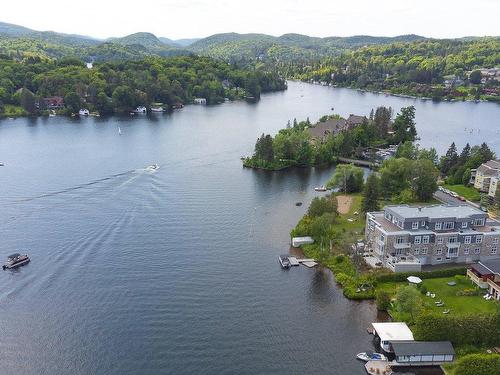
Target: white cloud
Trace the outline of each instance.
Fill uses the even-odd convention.
[[[500,13],[500,0],[478,0],[465,4],[456,0],[318,0],[252,0],[143,0],[139,1],[125,0],[116,1],[96,0],[77,1],[67,0],[53,0],[49,3],[36,0],[13,1],[7,0],[2,6],[1,21],[14,23],[40,30],[53,30],[62,32],[84,34],[98,37],[121,36],[140,31],[148,31],[160,36],[175,38],[199,37],[221,32],[255,32],[276,35],[291,32],[317,36],[343,36],[364,34],[389,36],[412,33],[434,37],[454,37],[470,35],[500,35],[500,23],[497,18]]]

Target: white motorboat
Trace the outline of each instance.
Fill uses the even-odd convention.
[[[327,191],[327,188],[325,186],[321,186],[319,187],[315,187],[314,190],[319,192],[323,192]]]
[[[147,167],[146,169],[150,171],[155,171],[159,169],[160,168],[158,164],[154,163],[156,164],[153,164]]]
[[[156,113],[160,113],[164,112],[164,111],[163,107],[159,106],[157,107],[151,107],[151,112]]]
[[[80,109],[78,114],[80,115],[78,116],[89,116],[90,113],[88,109]]]
[[[288,255],[281,255],[278,257],[281,267],[284,269],[289,269],[291,266],[291,264],[288,258]]]
[[[385,355],[368,351],[369,352],[365,352],[359,353],[355,356],[359,359],[366,362],[368,361],[387,360],[387,358]]]

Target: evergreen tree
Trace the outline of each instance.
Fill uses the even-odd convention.
[[[440,163],[440,168],[441,172],[445,175],[447,175],[450,170],[457,164],[459,157],[457,153],[457,149],[455,143],[453,142],[448,149],[445,156],[442,157]]]
[[[467,161],[469,158],[471,154],[471,148],[468,142],[463,149],[459,157],[458,161],[460,165],[464,165]]]
[[[493,153],[486,143],[483,142],[480,147],[479,153],[480,153],[482,160],[483,164],[484,163],[495,158],[495,154]]]
[[[364,189],[363,193],[362,204],[362,208],[363,212],[377,211],[380,208],[378,200],[380,196],[380,181],[378,177],[375,173],[372,173],[367,179]]]

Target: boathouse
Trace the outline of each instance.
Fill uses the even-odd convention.
[[[395,362],[401,366],[411,366],[438,365],[453,362],[455,358],[455,353],[451,342],[447,341],[426,342],[420,341],[397,341],[392,343],[395,356]]]
[[[374,335],[380,339],[380,345],[383,350],[388,353],[393,353],[394,351],[393,347],[395,342],[408,342],[414,341],[414,338],[412,332],[404,322],[389,322],[385,323],[372,323]]]

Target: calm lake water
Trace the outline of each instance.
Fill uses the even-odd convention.
[[[240,156],[251,153],[256,138],[263,132],[274,133],[295,117],[317,119],[334,107],[339,114],[368,114],[372,106],[389,105],[396,109],[412,104],[417,107],[418,130],[424,146],[434,145],[442,152],[453,139],[460,145],[488,141],[495,151],[500,152],[500,105],[481,103],[433,103],[290,82],[287,92],[264,95],[258,104],[239,102],[210,107],[189,106],[171,115],[72,119],[62,117],[0,121],[0,180],[0,258],[17,251],[27,251],[33,262],[17,271],[0,272],[0,365],[2,374],[264,374],[299,374],[310,373],[365,374],[362,364],[353,357],[373,345],[365,329],[377,316],[372,303],[350,302],[343,297],[329,270],[299,267],[283,272],[278,266],[277,255],[288,252],[289,233],[315,194],[312,187],[326,182],[334,168],[268,173],[241,168]],[[158,163],[161,169],[152,173],[144,168],[151,163]],[[305,202],[301,208],[294,205],[297,201]]]

